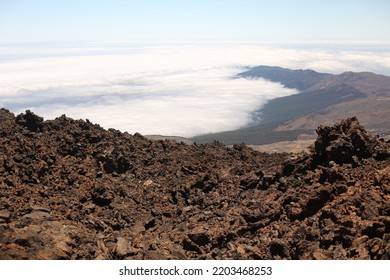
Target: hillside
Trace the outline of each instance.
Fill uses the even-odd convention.
[[[229,148],[217,142],[204,145],[188,145],[170,140],[150,140],[138,134],[132,135],[112,129],[105,130],[89,121],[75,120],[62,116],[53,120],[45,120],[29,111],[17,116],[4,109],[0,109],[0,259],[390,259],[390,143],[368,134],[355,118],[346,119],[332,126],[321,126],[317,129],[318,137],[310,154],[269,154],[257,152],[244,145],[235,145]]]
[[[320,82],[329,77],[334,76],[330,74],[320,73],[315,71],[307,69],[308,70],[293,70],[285,68],[274,66],[257,66],[245,72],[239,74],[238,77],[251,78],[263,78],[274,82],[278,82],[284,85],[285,87],[298,89],[300,91],[305,91],[311,87],[315,86]]]
[[[284,141],[295,140],[302,134],[313,134],[317,126],[324,124],[329,125],[344,118],[352,116],[357,116],[364,126],[374,134],[390,135],[390,77],[369,73],[361,73],[347,72],[337,75],[318,73],[312,70],[292,70],[279,67],[259,66],[237,75],[246,78],[261,78],[280,83],[287,87],[300,89],[300,93],[293,95],[270,100],[264,107],[253,113],[254,124],[237,130],[199,136],[190,139],[199,143],[204,143],[217,140],[226,144],[243,143],[255,145]]]

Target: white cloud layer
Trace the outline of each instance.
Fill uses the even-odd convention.
[[[380,51],[340,50],[313,47],[309,48],[295,47],[287,48],[256,44],[203,44],[139,45],[138,44],[90,44],[79,46],[56,47],[46,48],[35,46],[31,48],[0,48],[0,106],[5,107],[17,113],[30,109],[48,119],[55,118],[64,113],[73,118],[87,118],[107,128],[111,127],[132,133],[192,136],[204,133],[234,129],[247,125],[251,120],[251,112],[259,108],[272,98],[296,93],[296,90],[287,89],[278,84],[260,80],[234,79],[235,75],[245,70],[245,66],[274,65],[296,69],[304,69],[309,68],[320,72],[339,73],[346,71],[369,71],[390,75],[390,53],[382,49]]]

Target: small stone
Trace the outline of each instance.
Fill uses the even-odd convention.
[[[236,249],[235,245],[231,242],[229,242],[226,247],[230,250],[232,251]]]
[[[115,250],[116,255],[123,257],[127,255],[129,251],[129,241],[126,239],[122,237],[119,237],[118,236],[116,245]]]
[[[154,182],[150,179],[146,180],[143,184],[145,187],[147,187],[151,186]]]
[[[189,206],[183,207],[182,210],[183,215],[184,214],[194,209],[195,209],[195,207],[191,205]]]
[[[356,250],[356,251],[358,254],[357,259],[364,260],[370,260],[370,256],[369,253],[366,248],[362,247],[361,247]]]
[[[102,186],[98,186],[100,187],[95,187],[93,191],[92,192],[92,202],[96,205],[101,206],[101,207],[110,205],[113,199],[114,199],[114,195],[112,191],[109,190],[109,189]]]
[[[241,254],[243,257],[246,253],[245,246],[241,244],[241,246],[240,244],[237,248],[237,253]]]
[[[49,217],[50,215],[49,213],[43,212],[32,212],[32,213],[24,215],[22,218],[24,218],[37,219],[37,220]]]
[[[133,225],[131,233],[134,236],[136,236],[140,234],[140,233],[145,231],[144,223],[142,221],[138,221]]]
[[[11,213],[10,212],[6,210],[2,210],[1,212],[0,210],[0,220],[5,220],[3,221],[8,222],[10,221],[10,217]]]
[[[316,250],[313,254],[313,259],[316,260],[326,260],[329,258],[322,252],[317,250],[317,252]]]
[[[171,251],[171,255],[175,258],[174,259],[184,260],[188,258],[187,257],[185,254],[185,250],[184,252],[182,249],[176,249]]]
[[[100,251],[98,254],[97,258],[101,259],[105,259],[106,260],[111,258],[111,255],[109,250],[105,244],[106,243],[102,240],[97,240],[97,244]],[[102,256],[99,256],[100,255]]]
[[[215,215],[219,217],[225,217],[226,216],[226,212],[220,209],[218,209],[215,211]]]
[[[52,211],[48,208],[37,206],[33,206],[30,208],[34,211],[39,212],[44,212],[49,213]]]
[[[353,240],[352,242],[352,246],[353,248],[357,248],[365,244],[369,238],[367,235],[363,235],[363,236],[358,237]]]

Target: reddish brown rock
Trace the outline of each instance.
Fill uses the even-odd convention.
[[[168,140],[151,141],[138,134],[132,135],[111,129],[105,130],[89,121],[75,120],[62,116],[54,120],[46,121],[29,111],[16,117],[7,110],[0,109],[0,259],[390,259],[390,144],[368,134],[355,118],[344,120],[331,127],[320,127],[313,151],[309,154],[294,155],[284,154],[268,154],[257,152],[241,144],[228,148],[217,142],[204,145],[189,145]]]

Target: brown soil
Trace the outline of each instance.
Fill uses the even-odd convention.
[[[310,149],[314,141],[315,140],[296,140],[294,141],[286,141],[276,142],[271,144],[257,145],[249,145],[247,146],[257,151],[268,153],[293,153],[310,152]]]
[[[170,140],[151,141],[138,134],[132,135],[111,129],[105,130],[89,121],[75,120],[62,116],[54,120],[46,121],[30,112],[16,116],[1,108],[0,116],[0,259],[390,259],[390,143],[368,135],[355,118],[344,120],[331,127],[322,126],[317,129],[318,137],[310,154],[269,154],[257,152],[241,144],[228,148],[217,142],[205,145],[188,145]]]

